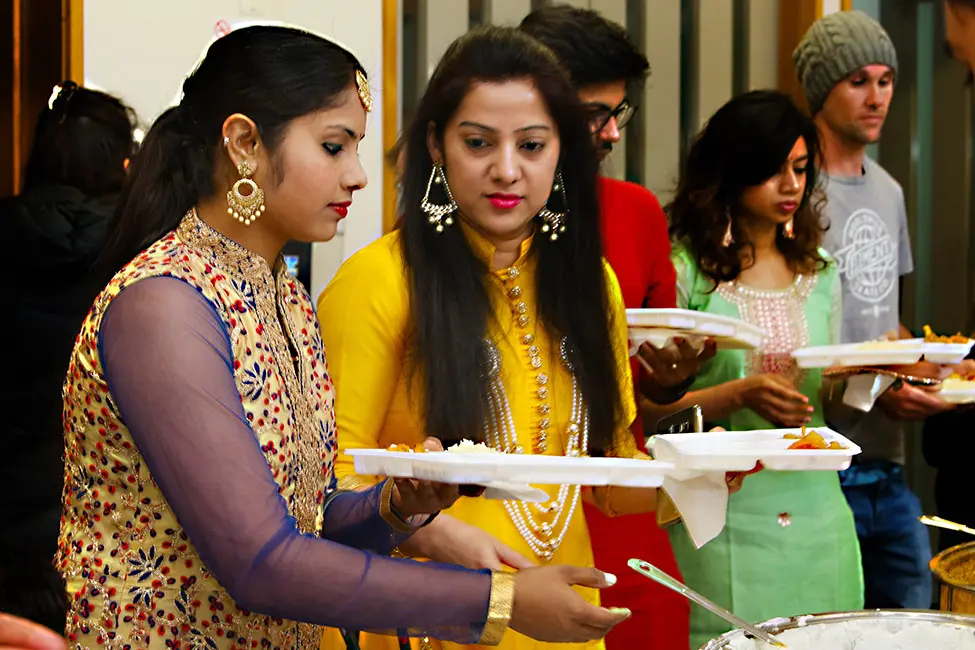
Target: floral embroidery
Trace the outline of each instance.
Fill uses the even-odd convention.
[[[318,648],[321,628],[242,611],[206,569],[150,475],[113,403],[101,371],[97,340],[102,317],[112,300],[125,287],[144,278],[170,275],[195,286],[223,318],[235,356],[234,373],[242,405],[281,494],[302,532],[315,535],[320,527],[325,488],[334,481],[332,469],[336,452],[333,385],[329,377],[313,303],[304,288],[281,268],[276,275],[259,259],[206,226],[191,211],[177,230],[150,247],[118,274],[95,303],[83,327],[72,356],[65,388],[65,479],[62,526],[57,563],[68,584],[71,603],[65,634],[76,648],[132,649],[154,645],[212,650]],[[283,330],[276,312],[281,311],[287,326]],[[288,342],[299,354],[292,359]]]

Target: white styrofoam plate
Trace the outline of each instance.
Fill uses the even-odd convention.
[[[653,342],[655,346],[662,347],[653,341],[660,341],[665,346],[676,336],[682,336],[699,341],[706,337],[714,337],[721,348],[753,349],[761,346],[767,336],[764,330],[756,326],[734,318],[686,309],[628,309],[626,312],[631,341],[640,340],[633,349],[646,340]]]
[[[507,454],[458,454],[443,452],[432,452],[419,454],[372,449],[353,449],[346,452],[353,457],[357,474],[406,478],[456,484],[489,485],[494,482],[542,485],[572,485],[644,487],[661,487],[666,474],[675,467],[668,462],[633,459],[577,457]]]
[[[784,438],[785,434],[799,434],[801,429],[785,429],[750,431],[665,434],[651,437],[650,444],[655,458],[673,463],[680,478],[687,478],[692,474],[718,471],[731,472],[752,470],[760,461],[766,469],[785,471],[839,471],[849,467],[853,457],[861,452],[860,447],[842,435],[826,427],[814,427],[806,430],[818,432],[828,442],[837,441],[846,449],[832,450],[794,450],[787,448],[797,440]]]
[[[708,336],[678,330],[662,328],[630,328],[628,333],[629,341],[629,356],[635,355],[639,347],[645,342],[649,342],[656,348],[661,349],[673,345],[674,337],[683,337],[698,353],[703,349],[704,343]],[[761,344],[761,339],[749,336],[745,339],[722,337],[713,337],[718,349],[736,349],[749,350],[754,349]]]
[[[943,382],[941,391],[937,393],[938,398],[946,402],[958,405],[975,403],[975,381],[970,381],[948,378]]]
[[[667,462],[638,459],[551,456],[539,455],[512,455],[505,455],[497,470],[498,480],[509,480],[544,485],[585,485],[589,486],[660,487],[666,475],[674,466]]]
[[[947,365],[955,365],[961,363],[971,351],[975,341],[970,340],[966,343],[949,343],[927,342],[922,339],[910,339],[911,342],[917,343],[922,345],[925,360],[929,361],[936,364]]]
[[[909,340],[893,342],[888,342],[882,347],[872,343],[860,344],[847,344],[809,347],[796,350],[791,354],[800,368],[811,369],[815,368],[902,365],[910,365],[918,362],[924,354],[923,344]]]

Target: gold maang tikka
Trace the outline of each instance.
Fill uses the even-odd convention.
[[[362,104],[367,113],[373,109],[373,99],[367,78],[364,72],[360,69],[355,69],[355,80],[359,97]]]

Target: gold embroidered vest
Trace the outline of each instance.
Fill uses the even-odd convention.
[[[64,389],[65,473],[62,522],[57,565],[67,581],[70,603],[66,632],[70,643],[80,648],[126,648],[163,647],[225,649],[267,649],[318,648],[320,628],[247,612],[238,607],[205,566],[157,487],[109,393],[98,354],[98,337],[103,314],[122,289],[144,278],[169,275],[193,285],[212,304],[226,326],[235,360],[235,380],[246,415],[290,512],[302,533],[317,534],[321,526],[323,494],[331,481],[335,452],[334,395],[313,304],[303,286],[281,268],[273,275],[265,262],[208,227],[191,211],[176,230],[153,245],[124,268],[97,299],[77,339]],[[299,358],[293,362],[288,340]],[[283,332],[278,311],[288,327]]]

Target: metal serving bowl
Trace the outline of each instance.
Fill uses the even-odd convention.
[[[929,567],[940,583],[940,607],[941,611],[965,614],[975,614],[975,541],[952,547],[940,553],[930,561]]]
[[[855,621],[880,620],[905,620],[916,623],[923,623],[971,628],[975,635],[975,617],[922,610],[874,610],[866,611],[813,615],[805,615],[789,618],[775,618],[757,626],[773,634],[777,634],[788,630],[815,625],[827,625]],[[743,630],[735,630],[705,644],[700,650],[723,650],[730,647],[731,642],[747,638]]]

